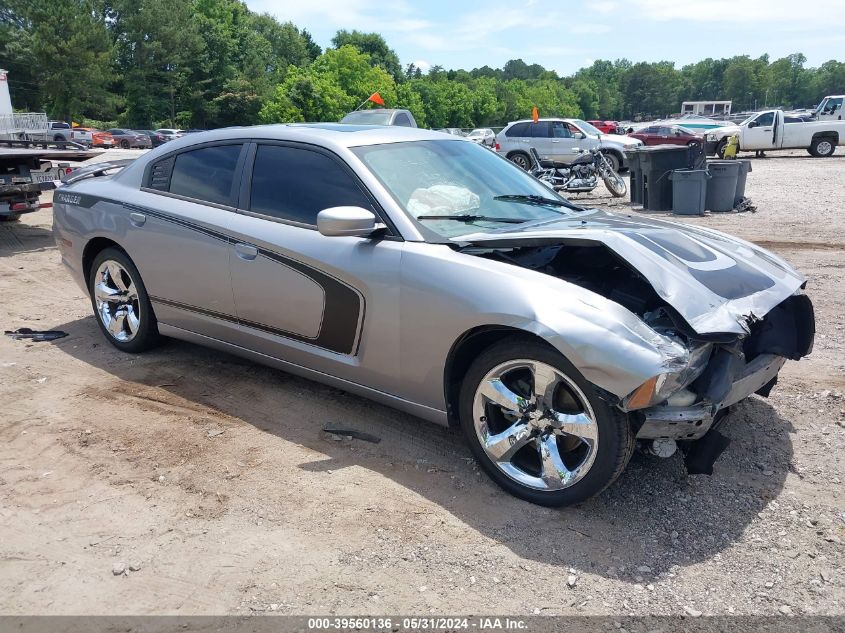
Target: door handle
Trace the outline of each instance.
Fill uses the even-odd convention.
[[[764,128],[763,131],[772,131],[772,128]]]
[[[146,221],[146,217],[144,214],[136,212],[131,212],[129,215],[130,221],[134,226],[139,227],[143,225]]]
[[[557,140],[552,140],[552,143],[558,143],[561,141]]]
[[[253,260],[257,257],[258,251],[257,247],[248,244],[240,243],[236,243],[234,247],[237,255],[240,259],[247,260]]]

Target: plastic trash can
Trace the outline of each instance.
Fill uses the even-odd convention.
[[[707,183],[711,175],[705,170],[689,170],[685,169],[672,171],[669,176],[672,182],[673,201],[672,208],[673,213],[677,215],[704,215],[707,190]]]
[[[640,154],[638,150],[632,150],[626,153],[628,159],[630,178],[630,203],[642,205],[643,201],[643,176],[640,158]]]
[[[733,210],[737,189],[737,182],[740,169],[739,161],[734,160],[708,161],[708,168],[711,178],[708,184],[705,206],[709,210],[715,212],[727,212]]]
[[[695,160],[694,156],[701,149],[669,144],[653,146],[641,147],[636,150],[640,157],[640,164],[643,175],[642,181],[643,191],[643,207],[648,210],[661,211],[667,211],[672,209],[672,182],[668,175],[673,171],[679,169],[687,169],[691,167],[690,163]]]
[[[744,197],[747,177],[747,174],[752,171],[752,162],[747,159],[739,159],[734,162],[740,163],[740,167],[737,180],[736,195],[735,193],[734,207],[736,207]]]

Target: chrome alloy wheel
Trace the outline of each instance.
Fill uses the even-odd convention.
[[[118,341],[125,342],[131,341],[137,334],[140,322],[140,308],[138,295],[134,281],[124,267],[114,260],[106,260],[101,264],[96,273],[94,284],[94,294],[97,312],[102,324],[111,336]]]
[[[826,140],[822,140],[824,141],[819,142],[817,146],[817,152],[823,156],[825,156],[832,153],[832,147],[833,147],[831,142]]]
[[[477,438],[491,461],[506,475],[517,482],[533,489],[551,491],[570,487],[582,479],[594,464],[598,446],[598,428],[595,415],[584,392],[560,370],[548,364],[533,360],[519,359],[501,363],[488,372],[477,387],[473,402],[473,419]]]

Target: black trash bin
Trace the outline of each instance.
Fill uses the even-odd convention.
[[[707,185],[710,175],[706,170],[685,170],[672,171],[669,176],[672,180],[673,202],[672,210],[675,215],[704,215]]]
[[[664,145],[641,147],[636,150],[639,155],[639,160],[643,175],[643,207],[648,210],[661,211],[671,210],[673,202],[672,195],[672,182],[668,175],[674,170],[695,167],[700,149],[694,146]]]
[[[740,170],[740,162],[735,160],[708,161],[708,170],[712,179],[708,182],[706,200],[706,208],[711,211],[718,212],[733,211],[737,189],[737,182]]]
[[[752,164],[750,160],[746,159],[738,159],[734,162],[740,163],[740,167],[737,180],[736,195],[735,193],[734,207],[736,207],[744,197],[747,177],[747,174],[752,171]]]
[[[640,154],[638,150],[634,149],[626,152],[628,161],[630,181],[630,203],[642,205],[643,201],[643,178],[642,167],[640,159]]]

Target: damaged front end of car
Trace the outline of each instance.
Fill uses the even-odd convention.
[[[806,280],[780,258],[749,243],[716,232],[657,221],[594,212],[539,229],[511,232],[507,235],[470,236],[469,253],[551,275],[621,305],[636,316],[665,342],[666,353],[660,366],[631,392],[613,394],[616,406],[628,415],[636,431],[636,437],[655,454],[669,457],[679,445],[684,451],[689,472],[711,474],[713,464],[728,443],[717,431],[730,407],[753,394],[768,396],[786,359],[798,360],[811,352],[816,330],[811,300],[803,292]],[[620,355],[631,341],[619,341]]]

